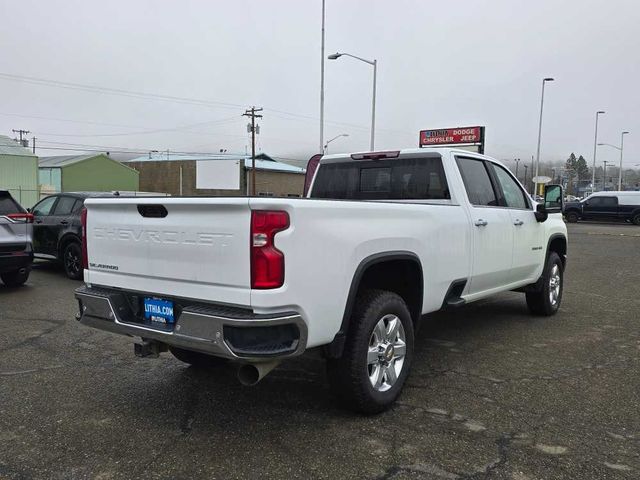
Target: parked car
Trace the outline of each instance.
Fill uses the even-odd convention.
[[[327,359],[328,376],[335,394],[350,408],[367,413],[383,411],[396,400],[407,377],[414,354],[414,331],[423,314],[446,308],[453,308],[505,291],[517,290],[524,293],[529,310],[536,315],[554,315],[561,304],[568,235],[561,214],[563,195],[560,185],[545,186],[545,202],[535,205],[515,177],[498,160],[461,150],[425,149],[333,155],[321,158],[307,198],[99,198],[86,200],[85,285],[75,292],[80,307],[78,320],[91,327],[142,338],[134,347],[138,356],[155,356],[168,349],[181,361],[202,367],[224,358],[239,363],[238,378],[245,386],[256,383],[282,360],[319,347]]]
[[[581,201],[577,202],[569,202],[565,204],[565,217],[568,222],[573,223],[583,220],[619,221],[621,220],[628,221],[640,226],[640,191],[602,191],[593,194]]]
[[[33,207],[34,225],[33,243],[36,258],[57,261],[61,262],[68,277],[72,279],[82,279],[83,272],[81,255],[82,249],[82,235],[81,214],[85,199],[90,198],[109,198],[154,195],[159,195],[142,192],[115,192],[71,192],[52,195],[44,198]]]
[[[32,236],[33,216],[15,201],[9,191],[0,189],[0,278],[5,285],[12,287],[19,286],[25,283],[29,276],[33,259]]]

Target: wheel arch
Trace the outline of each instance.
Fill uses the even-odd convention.
[[[81,246],[81,239],[75,233],[68,232],[62,236],[58,244],[58,259],[60,260],[63,258],[64,250],[70,243],[75,242],[79,243]]]
[[[415,253],[407,251],[388,251],[371,255],[362,260],[356,269],[352,278],[340,328],[334,339],[325,349],[325,353],[331,358],[341,357],[346,337],[349,331],[351,318],[359,292],[364,288],[378,288],[391,291],[401,296],[407,304],[414,324],[420,319],[422,311],[424,288],[424,279],[422,265],[419,258]],[[398,281],[398,274],[402,275],[403,282]],[[390,276],[382,275],[389,272]],[[395,281],[389,282],[390,277]]]
[[[563,264],[563,268],[567,267],[566,266],[567,258],[567,239],[565,235],[560,233],[555,234],[551,235],[548,241],[547,249],[545,258],[549,258],[548,257],[551,251],[555,252],[559,255],[561,260]]]

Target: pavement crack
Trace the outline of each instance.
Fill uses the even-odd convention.
[[[0,376],[15,376],[28,374],[40,372],[65,367],[62,365],[52,365],[54,366],[49,366],[38,368],[24,370],[14,371],[8,371],[0,372]]]

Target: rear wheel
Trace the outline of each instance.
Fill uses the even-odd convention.
[[[23,285],[27,280],[29,276],[30,272],[30,268],[26,268],[22,271],[16,270],[18,271],[7,272],[0,274],[0,278],[4,284],[8,287],[17,287]]]
[[[82,253],[80,244],[74,241],[70,243],[64,248],[63,257],[63,264],[67,277],[74,280],[79,280],[83,278]]]
[[[212,356],[201,353],[172,346],[169,346],[169,350],[173,355],[174,357],[183,362],[198,368],[210,368],[222,365],[226,363],[226,359]]]
[[[640,226],[640,213],[637,214],[632,217],[632,221],[634,224],[635,225]]]
[[[579,215],[575,212],[568,212],[565,216],[566,220],[570,223],[574,223],[578,222],[579,218]]]
[[[554,315],[557,311],[561,303],[563,290],[563,265],[559,255],[555,252],[551,252],[548,257],[542,277],[542,285],[540,290],[526,293],[526,301],[528,307],[532,314],[547,316]]]
[[[408,374],[413,354],[414,330],[410,314],[404,300],[395,293],[379,290],[369,290],[359,296],[342,357],[328,360],[327,371],[332,390],[344,405],[353,410],[368,414],[381,412],[387,409],[395,402],[401,391]]]

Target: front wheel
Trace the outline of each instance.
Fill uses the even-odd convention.
[[[369,290],[359,295],[342,357],[335,359],[329,359],[327,365],[328,378],[334,393],[347,408],[366,414],[378,413],[387,409],[395,402],[401,391],[408,374],[413,354],[414,334],[413,323],[407,307],[403,299],[393,292],[378,290]]]
[[[579,219],[579,215],[575,212],[568,212],[565,216],[567,222],[572,223],[577,223]]]
[[[640,213],[639,213],[635,215],[634,215],[632,219],[633,224],[637,226],[640,226]]]
[[[30,272],[30,268],[26,268],[21,271],[19,270],[0,274],[0,278],[4,284],[8,287],[17,287],[23,285],[27,280],[29,276]]]
[[[548,256],[542,276],[542,284],[539,290],[526,293],[526,300],[529,310],[536,315],[550,316],[555,314],[558,310],[561,304],[563,289],[563,265],[559,255],[555,252],[551,252]]]

